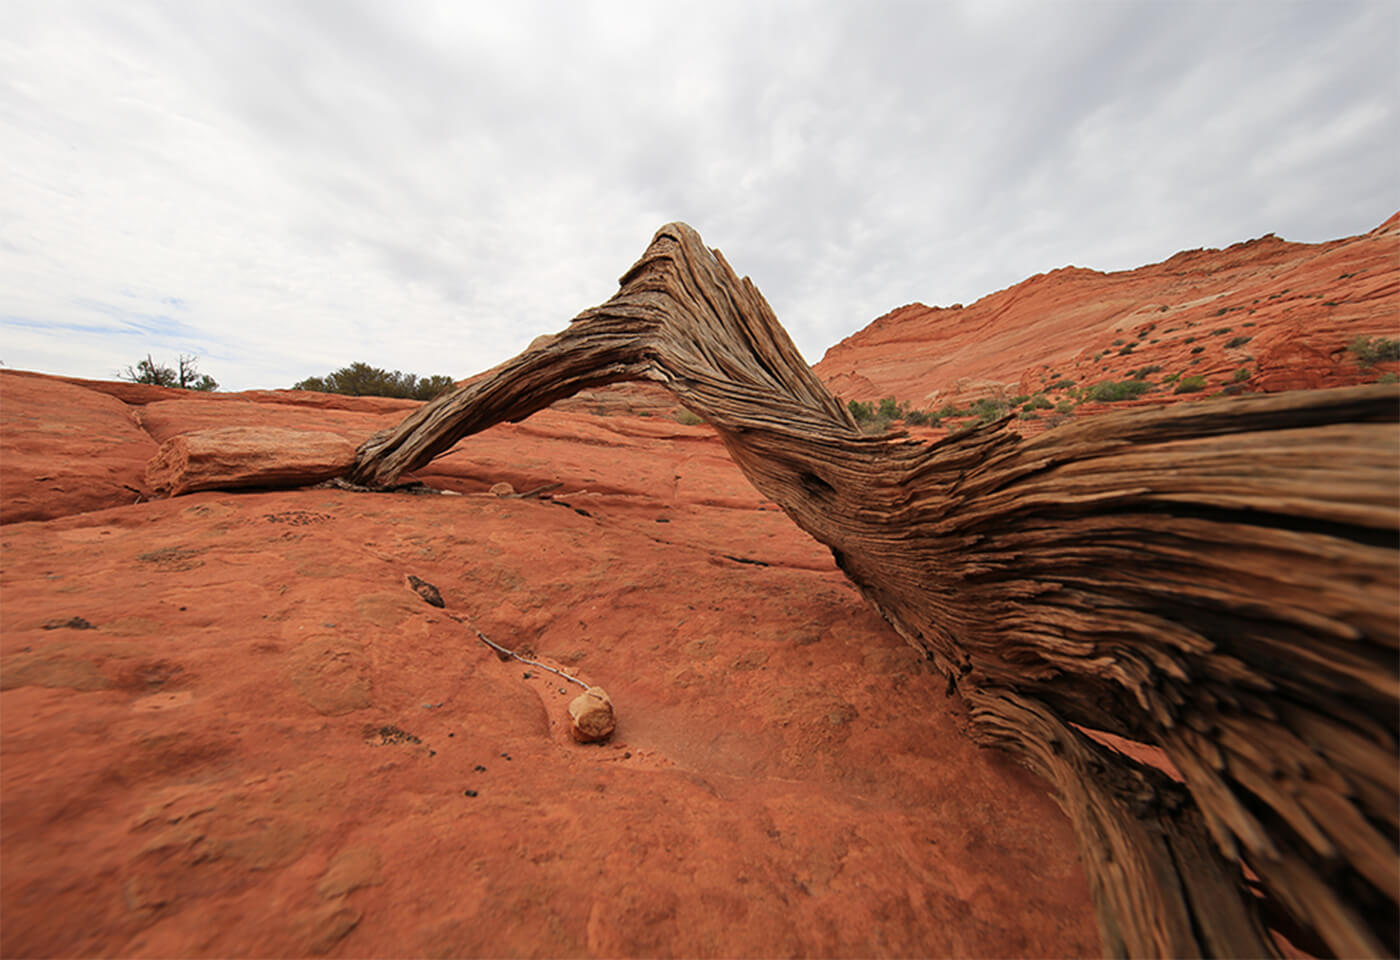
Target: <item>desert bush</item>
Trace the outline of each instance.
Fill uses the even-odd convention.
[[[198,357],[179,355],[177,368],[156,364],[149,353],[144,360],[139,361],[135,367],[128,366],[117,374],[118,379],[139,383],[205,392],[217,391],[218,383],[207,374],[200,374],[197,369]]]
[[[704,419],[688,409],[682,409],[676,415],[675,419],[681,424],[694,426],[704,423]]]
[[[1246,380],[1249,378],[1250,374],[1247,368],[1241,367],[1235,371],[1233,378],[1234,382],[1238,383]]]
[[[1211,335],[1223,335],[1231,332],[1233,328],[1229,327],[1224,327],[1220,328],[1217,328],[1211,331]]]
[[[1252,336],[1240,335],[1232,338],[1224,344],[1226,348],[1236,348],[1244,345],[1252,340]]]
[[[893,396],[883,398],[879,401],[878,416],[887,420],[891,420],[900,418],[903,412],[899,404]]]
[[[1119,355],[1126,355],[1130,353],[1134,350],[1136,343],[1128,343],[1120,348],[1118,352]]]
[[[1003,400],[992,398],[982,398],[974,403],[971,413],[977,417],[978,424],[986,424],[999,419],[1007,414],[1010,406]]]
[[[1116,402],[1135,398],[1148,391],[1151,385],[1143,380],[1113,381],[1105,381],[1094,385],[1088,392],[1087,400],[1100,402]]]
[[[1204,389],[1206,385],[1206,378],[1201,375],[1193,375],[1180,380],[1174,392],[1176,394],[1180,394],[1198,392]]]
[[[309,377],[293,385],[291,389],[355,396],[379,396],[408,399],[429,400],[456,386],[450,376],[436,375],[421,378],[414,374],[397,371],[387,371],[362,362],[356,362],[322,377]]]
[[[1191,349],[1191,354],[1199,354],[1205,350],[1204,346],[1196,346]]]
[[[1376,363],[1400,360],[1400,341],[1379,337],[1371,337],[1359,335],[1349,344],[1348,349],[1355,355],[1359,364],[1369,366]]]
[[[1163,384],[1175,383],[1181,376],[1180,372],[1175,372],[1168,375],[1163,378]]]
[[[1052,409],[1052,405],[1044,393],[1037,393],[1024,404],[1024,410],[1029,411],[1044,409]]]
[[[1071,388],[1075,386],[1075,380],[1067,378],[1063,378],[1055,381],[1049,385],[1048,389],[1053,390],[1061,390]]]

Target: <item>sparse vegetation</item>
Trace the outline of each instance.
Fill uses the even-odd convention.
[[[1096,384],[1088,390],[1087,399],[1091,401],[1102,402],[1115,402],[1132,399],[1140,396],[1149,390],[1151,385],[1145,381],[1135,379],[1124,381],[1106,381]]]
[[[878,408],[877,413],[879,417],[887,420],[891,420],[900,418],[902,414],[901,406],[893,396],[881,398]]]
[[[1009,407],[1006,401],[993,398],[982,398],[974,403],[972,412],[977,418],[977,424],[983,424],[990,423],[1003,417],[1009,412]]]
[[[1135,343],[1128,343],[1120,348],[1118,352],[1119,355],[1125,355],[1131,353],[1134,349],[1136,345]]]
[[[1199,345],[1192,348],[1191,353],[1194,354],[1199,354],[1205,350],[1204,346],[1199,346]]]
[[[397,371],[387,371],[362,362],[356,362],[321,377],[311,377],[294,384],[291,389],[355,396],[376,396],[422,400],[430,400],[455,386],[453,379],[446,375],[435,375],[421,378],[414,374]]]
[[[1242,346],[1252,340],[1251,336],[1240,335],[1232,338],[1224,344],[1226,348],[1231,349]]]
[[[1400,361],[1400,341],[1379,337],[1370,337],[1359,334],[1348,346],[1360,365],[1369,366],[1378,363]]]
[[[1180,380],[1174,392],[1176,394],[1181,394],[1199,392],[1205,388],[1206,384],[1206,378],[1201,375],[1193,375]]]
[[[1062,390],[1069,389],[1075,386],[1075,380],[1067,378],[1063,378],[1052,382],[1047,389],[1054,390]]]
[[[1159,372],[1164,368],[1159,364],[1151,364],[1128,373],[1128,377],[1133,380],[1140,379],[1145,379],[1148,375]]]
[[[1248,368],[1241,367],[1235,371],[1233,378],[1234,382],[1238,383],[1247,380],[1250,375]]]
[[[1044,409],[1052,409],[1052,405],[1044,393],[1037,393],[1025,403],[1023,409],[1027,412]]]
[[[1180,378],[1181,374],[1180,372],[1175,372],[1168,375],[1163,378],[1163,384],[1168,384],[1176,382]]]
[[[1211,331],[1211,335],[1223,335],[1231,332],[1233,328],[1229,327],[1224,327],[1220,328],[1217,328]]]
[[[179,355],[176,368],[156,364],[153,360],[150,354],[133,368],[129,366],[117,374],[117,378],[131,382],[204,392],[216,391],[219,385],[211,376],[197,372],[198,356]]]
[[[687,409],[682,409],[676,415],[676,419],[680,424],[693,426],[702,424],[705,420],[693,412]]]

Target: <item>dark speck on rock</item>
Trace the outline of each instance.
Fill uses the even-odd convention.
[[[485,772],[487,768],[483,765],[477,764],[474,769],[478,772]]]
[[[464,795],[468,797],[474,797],[478,796],[478,792],[475,790],[468,789],[464,791]]]
[[[522,679],[531,679],[533,675],[527,671],[522,674]]]

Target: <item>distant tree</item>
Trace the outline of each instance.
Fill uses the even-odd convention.
[[[453,379],[446,375],[435,375],[421,378],[414,374],[397,371],[387,371],[362,362],[356,362],[321,377],[309,377],[293,385],[292,389],[356,396],[380,396],[424,400],[430,400],[455,386]]]
[[[218,383],[210,375],[198,373],[198,356],[179,355],[177,368],[156,364],[150,354],[133,368],[129,366],[117,374],[118,378],[132,382],[205,392],[217,391]]]

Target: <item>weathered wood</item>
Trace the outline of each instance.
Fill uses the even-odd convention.
[[[274,487],[303,486],[334,478],[348,471],[357,460],[354,442],[334,433],[270,427],[220,427],[178,435],[167,439],[147,465],[146,480],[153,489],[172,496],[203,490],[245,487]]]
[[[581,314],[565,329],[361,445],[354,480],[384,486],[492,423],[522,418],[580,389],[623,380],[659,381],[715,428],[753,485],[832,551],[836,562],[884,617],[957,685],[972,707],[974,736],[1014,751],[1052,783],[1081,840],[1107,951],[1134,956],[1273,955],[1243,868],[1248,867],[1297,928],[1342,955],[1395,954],[1400,783],[1397,765],[1400,481],[1400,393],[1388,386],[1230,399],[1103,415],[1023,440],[1004,421],[929,445],[898,434],[867,438],[803,362],[761,295],[684,224],[664,226],[609,302]],[[1160,747],[1185,777],[1185,787],[1094,742],[1084,728]]]

